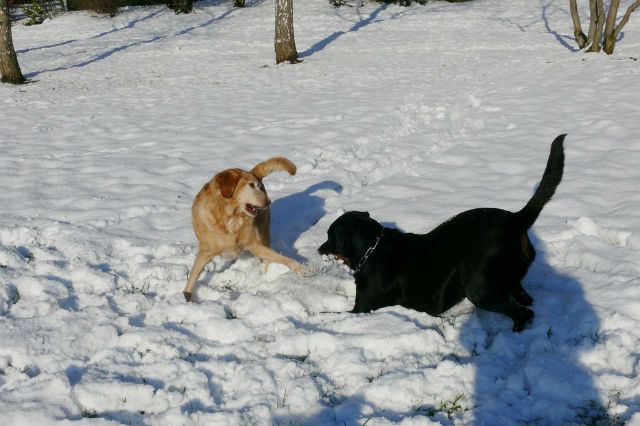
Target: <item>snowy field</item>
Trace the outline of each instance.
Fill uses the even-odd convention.
[[[128,8],[112,19],[81,12],[65,13],[38,26],[14,25],[13,36],[22,71],[34,83],[0,89],[0,425],[87,424],[176,425],[461,425],[640,424],[640,11],[631,17],[612,56],[576,52],[567,0],[480,0],[459,4],[437,2],[407,8],[373,3],[360,8],[332,8],[326,0],[295,0],[295,36],[302,63],[273,65],[274,1],[270,0],[235,10],[228,1],[197,2],[194,14],[177,16],[165,7]],[[530,232],[538,255],[523,283],[534,298],[535,320],[523,333],[512,333],[509,318],[478,310],[466,301],[440,318],[394,306],[360,316],[346,312],[354,305],[355,285],[348,268],[315,253],[332,221],[345,210],[366,210],[384,225],[424,233],[458,212],[479,206],[520,210],[541,178],[552,139],[567,132],[564,180]],[[275,263],[265,273],[259,260],[247,254],[232,262],[216,258],[201,276],[191,304],[181,294],[198,247],[189,217],[192,198],[215,173],[231,166],[248,169],[274,155],[285,155],[298,165],[298,175],[274,174],[264,180],[272,200],[273,248],[311,266],[313,274],[304,278]]]

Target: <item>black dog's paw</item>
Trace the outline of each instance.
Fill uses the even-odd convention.
[[[513,332],[518,332],[523,331],[525,327],[531,323],[534,317],[534,312],[530,309],[524,307],[518,318],[514,320]]]

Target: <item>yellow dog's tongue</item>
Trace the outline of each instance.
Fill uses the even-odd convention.
[[[258,215],[257,214],[257,207],[250,204],[247,204],[246,207],[247,212],[254,216]]]

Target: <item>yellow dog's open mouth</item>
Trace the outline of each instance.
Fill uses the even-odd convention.
[[[254,217],[257,215],[258,211],[267,207],[261,207],[250,204],[245,204],[244,209],[247,214],[253,217]]]

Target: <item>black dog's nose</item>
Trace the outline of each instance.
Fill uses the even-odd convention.
[[[322,255],[332,254],[330,250],[330,243],[331,242],[327,241],[321,245],[318,249],[318,253]]]

